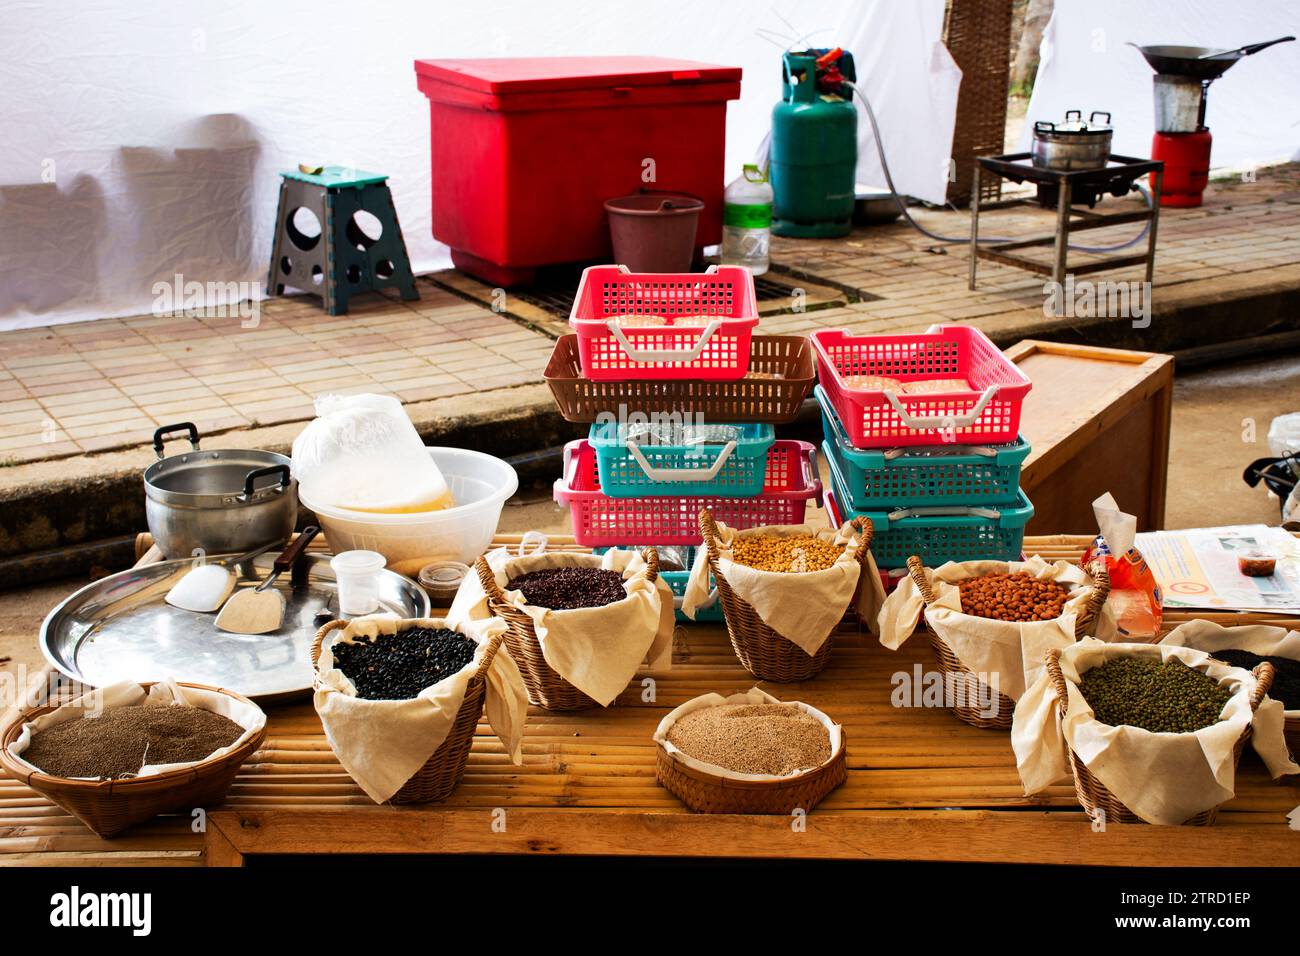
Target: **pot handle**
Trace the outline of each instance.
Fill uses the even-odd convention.
[[[1065,123],[1073,122],[1082,122],[1082,115],[1081,110],[1073,109],[1075,110],[1067,110],[1065,114]]]
[[[1106,111],[1094,111],[1090,114],[1089,123],[1094,124],[1096,123],[1098,117],[1104,117],[1104,122],[1102,125],[1110,126],[1112,118],[1110,112]]]
[[[287,488],[291,480],[289,465],[280,464],[256,469],[247,473],[241,498],[246,500],[251,498],[255,492],[254,485],[257,479],[273,475],[280,475],[279,486],[280,490]]]
[[[1054,132],[1056,128],[1056,124],[1053,121],[1039,120],[1034,122],[1034,131],[1037,133],[1050,133]]]
[[[175,424],[162,426],[155,431],[153,438],[153,447],[159,460],[164,457],[164,438],[173,433],[186,430],[193,451],[200,451],[200,440],[198,430],[193,422],[185,422]]]

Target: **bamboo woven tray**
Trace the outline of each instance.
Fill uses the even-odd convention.
[[[1103,837],[1092,833],[1069,781],[1030,798],[1023,795],[1007,736],[967,726],[945,709],[899,709],[892,707],[889,674],[933,667],[925,641],[911,641],[893,653],[856,627],[839,631],[828,667],[814,681],[779,687],[780,695],[807,701],[843,725],[849,743],[847,780],[806,816],[806,830],[795,833],[786,817],[693,814],[655,781],[654,729],[666,711],[701,693],[746,691],[755,681],[739,666],[722,625],[693,624],[678,628],[672,671],[642,674],[610,709],[577,713],[530,712],[521,767],[512,766],[485,722],[479,725],[463,781],[443,804],[411,808],[376,807],[337,764],[309,703],[270,708],[267,744],[240,770],[224,807],[209,812],[207,836],[191,833],[189,818],[160,818],[105,842],[61,810],[12,779],[0,779],[0,864],[230,865],[260,853],[379,852],[722,856],[1002,861],[1097,865],[1293,865],[1300,850],[1300,835],[1288,829],[1286,815],[1300,803],[1300,786],[1273,784],[1249,747],[1241,760],[1236,795],[1210,828],[1111,827]],[[1027,546],[1045,558],[1077,560],[1088,538],[1074,536],[1027,538]],[[1300,624],[1295,618],[1224,614],[1203,616],[1229,623]],[[503,834],[484,823],[494,809],[505,808],[510,822]],[[653,678],[654,702],[646,702],[643,678]],[[1170,629],[1193,615],[1166,614]],[[552,536],[551,547],[572,547]]]

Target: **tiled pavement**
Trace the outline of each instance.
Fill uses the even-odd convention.
[[[323,391],[384,391],[409,403],[538,382],[552,340],[421,279],[418,303],[374,294],[354,301],[349,316],[328,317],[311,296],[264,301],[256,328],[243,328],[239,317],[142,316],[0,333],[0,463],[18,463],[142,445],[159,424],[194,420],[203,434],[310,419],[313,396]],[[918,329],[939,321],[967,321],[992,331],[1042,320],[1043,280],[1019,270],[981,262],[977,292],[966,290],[967,249],[939,246],[902,224],[862,229],[839,241],[775,240],[776,262],[861,289],[878,298],[835,309],[764,318],[763,331],[792,332],[833,325],[880,332]],[[1155,297],[1221,277],[1257,276],[1261,284],[1300,262],[1300,165],[1261,170],[1257,181],[1213,185],[1201,209],[1161,211]],[[1051,231],[1051,211],[990,213],[980,221],[984,233],[1023,236]],[[932,230],[959,236],[968,229],[967,213],[924,211],[916,216]],[[1088,244],[1105,245],[1133,235],[1136,227],[1127,225],[1079,234]],[[1099,274],[1104,279],[1141,279],[1140,268]],[[1110,212],[1131,201],[1110,200],[1105,203]]]

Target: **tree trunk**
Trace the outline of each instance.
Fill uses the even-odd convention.
[[[1014,94],[1027,94],[1032,87],[1038,66],[1039,52],[1042,36],[1053,10],[1053,0],[1028,0],[1023,29],[1011,69],[1010,86]]]

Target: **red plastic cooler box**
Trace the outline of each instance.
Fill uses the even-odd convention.
[[[704,201],[696,238],[697,249],[720,242],[724,161],[726,101],[739,98],[741,68],[654,57],[569,57],[539,58],[416,60],[417,85],[430,101],[433,237],[451,247],[453,261],[459,269],[501,286],[530,281],[537,267],[612,258],[604,201],[646,189],[687,193]]]

